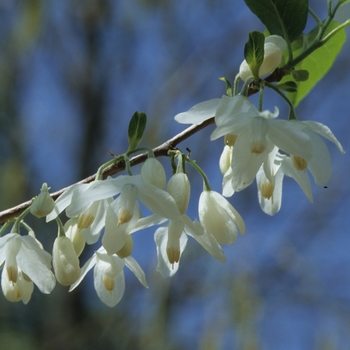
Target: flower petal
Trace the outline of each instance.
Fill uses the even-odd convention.
[[[170,277],[174,275],[178,270],[180,261],[178,263],[170,264],[168,258],[166,250],[167,246],[168,232],[168,227],[162,227],[157,229],[155,233],[154,238],[156,244],[157,250],[158,263],[156,269],[162,276],[164,278]],[[186,246],[187,242],[187,236],[183,233],[180,238],[180,259],[181,261],[181,256]]]
[[[273,143],[279,148],[285,152],[292,155],[296,155],[302,157],[307,160],[310,160],[312,156],[312,151],[313,151],[311,142],[308,136],[303,131],[305,128],[302,123],[297,121],[277,120],[269,120],[269,125],[268,136]]]
[[[190,110],[177,114],[174,118],[177,122],[185,124],[196,124],[198,125],[202,123],[206,120],[211,118],[215,116],[217,108],[221,100],[217,98],[213,99],[199,103],[193,106]]]
[[[302,123],[307,125],[311,130],[317,133],[326,138],[335,144],[341,153],[344,154],[345,152],[343,148],[340,143],[329,128],[325,125],[321,123],[314,121],[303,121]]]
[[[281,167],[281,171],[287,176],[292,177],[299,185],[311,203],[313,203],[313,199],[311,185],[309,177],[306,171],[300,171],[295,168],[290,157],[285,157],[283,160]]]
[[[216,259],[223,263],[226,262],[226,257],[221,247],[213,236],[204,230],[203,226],[197,221],[192,222],[186,215],[184,215],[185,229],[185,233],[193,238],[206,250]]]
[[[73,291],[81,282],[88,272],[95,266],[96,262],[96,254],[93,254],[93,255],[84,265],[81,269],[79,279],[78,277],[77,281],[72,284],[69,289],[69,292]]]
[[[247,99],[249,98],[239,95],[233,97],[223,96],[217,110],[215,118],[215,122],[217,127],[213,132],[210,137],[211,140],[214,140],[218,138],[227,134],[232,134],[237,135],[249,126],[252,118],[259,115],[259,113],[253,104]]]
[[[146,277],[144,272],[136,260],[131,256],[128,256],[130,257],[125,258],[125,265],[133,272],[140,282],[144,287],[148,288],[148,283],[147,285]]]

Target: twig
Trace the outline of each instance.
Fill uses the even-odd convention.
[[[167,156],[169,150],[175,149],[178,144],[195,134],[209,125],[214,123],[214,117],[207,120],[199,125],[193,125],[189,127],[183,131],[167,141],[157,147],[153,149],[153,151],[156,157]],[[7,221],[18,216],[27,208],[31,205],[32,201],[30,200],[0,212],[0,225],[4,224]],[[125,163],[123,159],[117,163],[112,165],[104,170],[103,175],[104,179],[112,175],[119,173],[125,169]],[[133,166],[139,164],[143,162],[147,159],[147,153],[143,153],[130,159],[130,165]],[[79,183],[89,183],[95,180],[96,173],[78,182]],[[52,199],[57,199],[68,187],[64,188],[51,194]]]

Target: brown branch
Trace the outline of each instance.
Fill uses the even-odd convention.
[[[193,125],[157,147],[153,149],[154,153],[156,157],[163,156],[167,156],[169,150],[175,149],[178,144],[185,140],[206,127],[211,124],[214,124],[214,116],[199,125]],[[16,206],[0,212],[0,225],[4,224],[7,221],[20,215],[25,209],[29,207],[32,201],[30,200]],[[125,169],[125,164],[123,160],[110,166],[103,171],[103,178],[119,173]],[[280,69],[276,69],[272,74],[265,79],[268,82],[279,82],[286,73]],[[145,161],[147,157],[147,152],[130,158],[130,165],[133,166],[141,163]],[[78,182],[79,183],[89,183],[95,180],[96,173]],[[68,187],[67,187],[51,194],[52,199],[57,199]],[[248,97],[258,92],[258,90],[254,87],[252,82],[248,91]]]
[[[168,156],[168,151],[175,149],[178,144],[195,134],[209,125],[214,123],[214,117],[207,120],[199,125],[193,125],[189,127],[183,131],[167,141],[153,149],[153,151],[156,157],[164,156]],[[0,212],[0,225],[4,224],[7,221],[18,216],[27,208],[32,204],[32,200],[30,200],[13,207]],[[103,178],[119,173],[125,169],[125,162],[122,160],[117,163],[110,166],[103,171]],[[147,159],[147,153],[143,153],[130,159],[130,165],[133,166],[139,164],[143,162]],[[89,183],[95,180],[96,174],[94,174],[78,182],[79,183]],[[68,187],[67,187],[51,194],[52,199],[57,199]]]

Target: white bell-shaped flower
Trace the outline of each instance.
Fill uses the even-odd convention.
[[[142,178],[145,183],[151,184],[162,190],[165,188],[166,182],[166,174],[163,166],[156,158],[150,157],[144,163],[141,168],[141,174]]]
[[[302,131],[306,129],[306,125],[293,121],[275,119],[278,115],[278,109],[273,113],[267,110],[260,113],[248,98],[240,95],[231,98],[224,95],[218,108],[215,119],[217,127],[212,133],[211,138],[213,140],[225,135],[230,134],[238,135],[232,150],[231,166],[232,170],[229,177],[231,180],[232,191],[226,190],[226,192],[240,191],[252,183],[260,167],[266,160],[270,152],[272,152],[275,146],[280,149],[289,154],[300,156],[308,161],[312,158],[313,149],[310,137]]]
[[[78,228],[78,218],[76,217],[71,219],[70,219],[66,222],[64,226],[65,234],[72,242],[74,247],[74,249],[78,257],[80,256],[85,246],[85,240],[81,229]]]
[[[178,172],[173,175],[169,180],[167,186],[167,191],[174,199],[178,207],[180,214],[182,215],[186,212],[188,205],[190,197],[190,183],[187,175],[182,172]]]
[[[223,196],[216,192],[211,190],[204,190],[201,194],[199,201],[199,205],[198,209],[200,221],[206,231],[213,235],[219,244],[232,244],[236,241],[239,230],[243,236],[245,232],[245,225],[243,220],[239,214],[227,200]]]
[[[125,265],[132,271],[141,283],[143,285],[148,289],[146,278],[144,272],[135,259],[130,256],[124,259],[122,259],[115,255],[108,255],[104,248],[102,246],[84,265],[81,270],[81,273],[78,280],[70,287],[69,291],[74,290],[81,282],[87,273],[94,267],[94,287],[101,301],[110,307],[115,306],[121,299],[125,290],[125,279],[123,269]]]
[[[36,197],[30,208],[30,212],[37,217],[40,218],[47,215],[53,211],[54,207],[54,201],[50,195],[49,192],[49,188],[46,183],[43,183],[40,194]]]
[[[264,59],[262,64],[259,69],[259,77],[265,76],[265,75],[274,71],[278,67],[281,62],[283,56],[283,52],[287,47],[285,40],[280,36],[272,35],[265,38],[264,51]],[[245,80],[252,76],[252,73],[248,64],[245,59],[241,64],[239,71],[239,75],[242,80]]]
[[[23,236],[16,233],[10,233],[0,237],[0,265],[3,265],[1,282],[3,291],[7,299],[13,301],[17,301],[21,300],[25,303],[29,301],[32,289],[30,281],[34,282],[42,293],[49,294],[55,286],[56,280],[51,270],[51,258],[50,254],[43,250],[34,237],[29,235]]]
[[[55,239],[53,247],[53,266],[57,280],[61,285],[66,286],[73,284],[78,278],[80,274],[79,260],[76,252],[72,242],[68,237],[60,236]]]

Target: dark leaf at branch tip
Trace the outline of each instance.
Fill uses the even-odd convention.
[[[308,0],[245,0],[246,4],[255,15],[259,18],[269,31],[271,35],[275,34],[284,37],[286,41],[293,42],[303,31],[306,25],[308,12]]]

